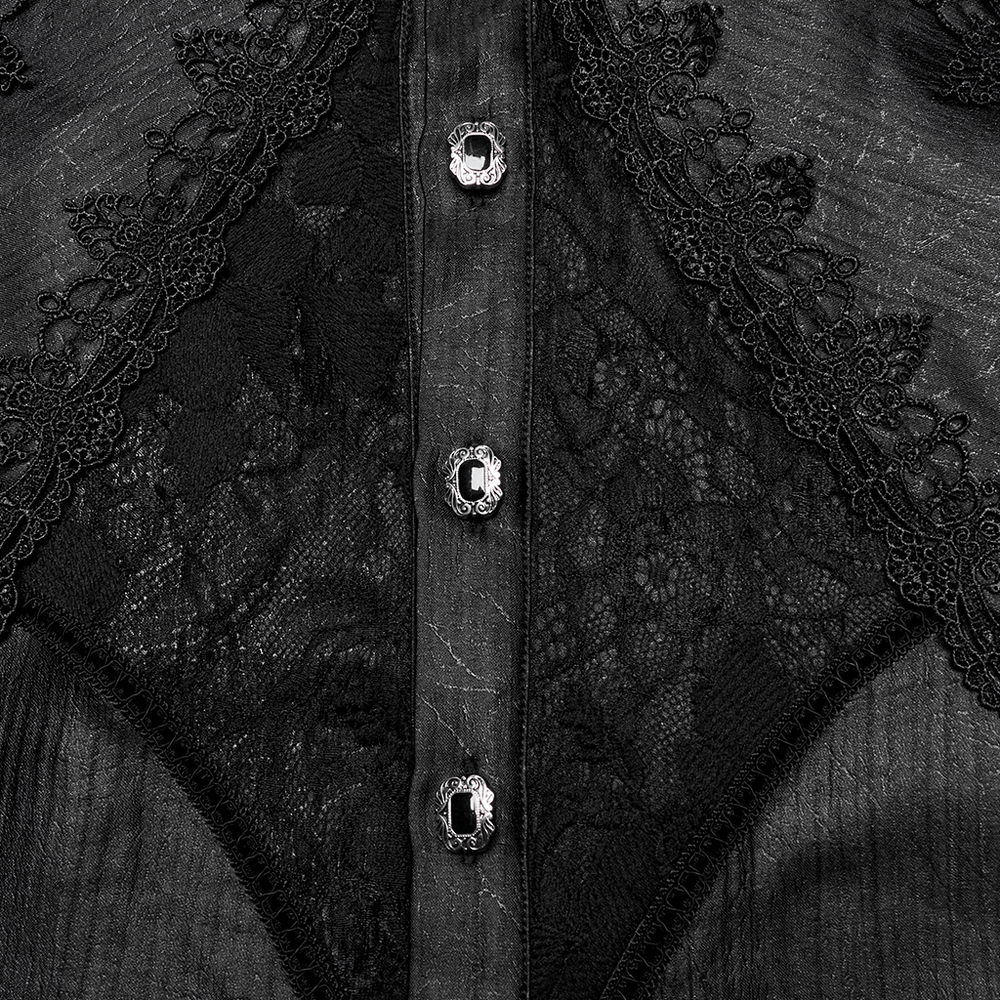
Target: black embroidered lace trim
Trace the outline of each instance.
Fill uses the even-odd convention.
[[[17,606],[14,572],[59,517],[77,473],[106,459],[123,426],[118,398],[163,348],[182,308],[210,291],[225,261],[224,229],[242,213],[272,169],[284,144],[312,133],[331,106],[331,75],[358,41],[373,8],[373,0],[277,0],[265,6],[251,1],[245,10],[251,28],[244,33],[213,28],[174,33],[178,60],[202,101],[168,131],[150,130],[145,137],[154,152],[147,169],[148,189],[140,198],[98,192],[65,204],[76,239],[99,264],[94,274],[39,297],[39,308],[48,316],[38,335],[38,352],[32,357],[0,361],[0,632]]]
[[[654,6],[629,5],[627,17],[616,27],[597,0],[556,0],[555,11],[577,60],[572,82],[586,114],[608,125],[629,174],[659,221],[664,246],[688,280],[712,288],[733,338],[768,375],[771,402],[792,433],[822,448],[854,506],[889,544],[886,571],[908,603],[940,614],[954,663],[986,708],[1000,709],[1000,655],[995,648],[1000,590],[1000,481],[976,477],[964,438],[970,419],[964,412],[947,412],[908,389],[927,343],[927,316],[866,314],[855,303],[856,259],[839,256],[799,233],[813,200],[812,162],[794,154],[754,162],[750,110],[732,108],[724,97],[701,86],[721,36],[720,9],[704,2],[673,12]]]
[[[1000,102],[1000,8],[994,0],[911,0],[915,5],[932,11],[946,31],[956,39],[957,45],[941,78],[941,96],[956,99],[963,104],[984,105]]]
[[[702,902],[731,849],[761,815],[780,783],[846,703],[878,673],[938,630],[935,616],[907,609],[848,658],[833,665],[812,693],[774,728],[773,734],[734,782],[729,793],[708,818],[676,866],[674,878],[663,887],[632,938],[602,996],[602,1000],[635,1000],[652,997],[656,971],[681,942],[683,933]]]
[[[31,597],[18,608],[17,622],[47,644],[69,667],[92,684],[139,731],[204,818],[219,841],[270,934],[289,979],[300,996],[312,1000],[328,1000],[347,995],[328,962],[326,952],[290,898],[251,822],[242,815],[219,775],[203,761],[179,723],[166,712],[140,680],[113,651],[86,638],[83,626]]]
[[[17,86],[28,87],[29,83],[24,59],[20,50],[9,38],[6,34],[0,32],[0,95],[9,93]]]
[[[704,2],[671,12],[658,5],[630,4],[617,25],[597,0],[555,0],[554,10],[574,56],[573,86],[585,114],[605,125],[626,170],[651,211],[665,250],[689,282],[712,291],[730,348],[744,353],[765,376],[772,405],[793,434],[820,447],[860,516],[887,542],[886,573],[910,606],[882,637],[830,670],[820,689],[791,714],[708,821],[677,876],[659,892],[606,988],[604,998],[644,996],[654,971],[678,939],[728,849],[766,801],[775,783],[844,701],[880,667],[939,627],[959,669],[986,708],[1000,708],[1000,664],[993,646],[1000,584],[998,482],[975,477],[964,437],[970,421],[964,412],[946,412],[909,389],[927,346],[928,317],[868,314],[859,308],[852,280],[859,263],[807,238],[800,232],[815,197],[812,163],[796,154],[755,161],[749,110],[735,108],[702,84],[721,37],[720,9]]]
[[[16,87],[30,87],[30,81],[27,75],[27,68],[21,50],[0,30],[0,96],[10,93]],[[28,0],[17,0],[0,7],[0,28],[27,5]]]

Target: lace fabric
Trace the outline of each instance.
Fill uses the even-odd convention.
[[[970,417],[912,389],[928,344],[928,317],[872,313],[858,302],[858,262],[802,234],[816,188],[810,161],[793,153],[755,161],[750,116],[704,84],[721,35],[717,10],[704,3],[670,13],[662,5],[628,5],[617,25],[598,4],[556,4],[556,17],[573,53],[572,84],[584,112],[607,128],[605,135],[569,127],[566,90],[553,89],[539,106],[560,107],[549,160],[542,158],[542,204],[552,195],[551,167],[583,188],[585,153],[611,148],[646,206],[649,257],[664,251],[676,264],[675,295],[701,302],[701,316],[652,320],[654,292],[671,286],[663,276],[648,280],[641,308],[616,302],[606,288],[634,296],[641,283],[629,266],[640,243],[634,223],[584,224],[582,204],[568,201],[564,179],[556,213],[543,211],[542,263],[545,274],[571,276],[540,300],[556,303],[538,322],[539,331],[559,325],[540,377],[561,397],[550,404],[559,435],[536,426],[536,441],[559,442],[540,462],[539,506],[559,510],[558,542],[548,541],[543,517],[537,525],[539,594],[553,578],[552,598],[539,597],[534,668],[546,723],[534,716],[538,786],[568,785],[566,807],[535,831],[535,982],[546,996],[585,994],[607,981],[606,996],[631,996],[648,988],[649,969],[662,960],[731,832],[769,781],[729,780],[719,760],[739,761],[766,747],[767,720],[794,719],[808,731],[811,707],[789,691],[783,704],[763,682],[763,660],[748,671],[758,689],[735,682],[753,643],[752,549],[740,554],[741,542],[766,523],[760,505],[740,530],[710,520],[687,548],[680,540],[687,525],[669,499],[680,466],[693,481],[691,505],[707,504],[713,463],[725,447],[703,431],[728,412],[704,383],[718,368],[708,351],[718,351],[760,388],[729,390],[742,405],[768,403],[791,433],[828,454],[826,511],[848,501],[841,524],[818,527],[809,552],[849,536],[856,510],[884,540],[887,574],[909,605],[928,609],[887,629],[884,642],[865,640],[862,659],[822,677],[820,662],[801,658],[788,636],[771,636],[766,655],[804,685],[817,680],[832,704],[899,654],[941,616],[954,661],[986,707],[998,707],[997,666],[993,649],[996,483],[973,472],[967,439]],[[672,750],[638,753],[618,716],[624,677],[636,702],[624,716],[646,735],[654,728],[640,708],[673,686],[679,703],[671,713],[657,701],[661,726],[685,732],[681,719],[699,715],[691,696],[700,681],[712,692],[704,710],[711,730],[734,702],[760,725],[737,750],[734,719],[726,747],[700,757],[696,743],[672,752],[691,764],[671,809],[644,811],[643,759],[671,760]],[[742,575],[707,603],[705,618],[715,623],[728,595],[744,595],[740,645],[710,653],[695,641],[686,687],[668,676],[672,640],[692,627],[672,622],[656,647],[657,613],[631,587],[661,581],[664,607],[713,591],[711,565],[732,556]],[[599,970],[619,946],[592,950],[579,905],[554,888],[571,877],[558,866],[584,854],[583,886],[615,916],[603,922],[629,925],[648,884],[667,886],[650,906],[616,973]],[[671,855],[667,830],[699,822],[716,794],[723,819],[686,861]],[[755,612],[773,634],[780,607],[824,608],[802,569],[787,595]],[[705,354],[695,359],[661,345],[673,325],[704,329]],[[606,176],[589,184],[589,202],[613,219],[622,182]],[[662,342],[621,364],[617,380],[613,360],[637,335]],[[635,538],[648,540],[633,577],[626,554]],[[573,739],[543,733],[562,712]],[[822,646],[827,666],[852,648],[846,632],[843,647]],[[642,435],[660,443],[644,457],[628,443]],[[725,662],[732,691],[704,665]],[[868,605],[870,626],[890,607],[887,603]],[[851,594],[856,578],[831,587],[826,593]],[[677,864],[695,866],[687,879],[668,873]],[[754,410],[755,444],[763,448],[759,411]],[[791,577],[761,588],[780,594]],[[655,497],[645,515],[635,510],[645,497]],[[627,637],[640,623],[645,645]],[[775,430],[775,453],[790,453]],[[700,375],[696,389],[684,383],[689,371]],[[798,634],[819,628],[820,612]],[[788,736],[777,758],[791,759]],[[754,452],[742,475],[762,462]],[[659,851],[660,876],[648,872]]]
[[[68,203],[71,230],[98,265],[94,274],[39,297],[38,306],[46,315],[35,356],[6,358],[0,371],[0,467],[3,471],[3,493],[0,499],[0,622],[8,621],[17,602],[12,573],[57,518],[78,472],[105,459],[122,427],[118,396],[163,348],[182,308],[209,292],[225,261],[223,231],[238,217],[277,163],[277,151],[288,142],[314,131],[330,106],[329,78],[357,41],[371,7],[365,0],[333,0],[306,5],[282,1],[265,7],[251,1],[246,12],[253,29],[243,35],[231,30],[197,28],[175,36],[180,66],[202,96],[201,105],[167,131],[151,129],[145,138],[155,152],[147,168],[149,190],[138,199],[126,194],[92,194]]]
[[[121,351],[119,362],[150,367],[87,432],[110,435],[120,422],[127,429],[108,456],[83,478],[63,518],[23,574],[23,617],[76,670],[93,680],[159,751],[212,827],[266,921],[299,996],[403,997],[407,991],[408,858],[406,807],[410,769],[410,494],[409,374],[402,306],[400,151],[383,137],[398,134],[398,59],[394,11],[381,9],[359,40],[358,8],[282,6],[299,47],[291,54],[258,24],[250,37],[264,64],[260,74],[240,76],[250,42],[208,30],[178,38],[183,63],[222,132],[206,148],[239,153],[249,172],[241,177],[191,157],[190,130],[207,114],[202,108],[168,136],[150,136],[168,162],[187,149],[174,197],[135,203],[90,197],[73,204],[77,236],[105,258],[98,275],[43,303],[51,316],[47,334],[85,326],[86,314],[70,307],[96,292],[102,344]],[[279,77],[287,61],[291,83],[267,99],[268,117],[248,123],[229,86],[240,87],[252,107],[263,78]],[[182,191],[199,210],[215,204],[193,236],[154,242],[181,210]],[[119,297],[127,299],[127,317],[144,302],[156,355],[145,336],[128,345],[117,335]],[[97,351],[80,377],[66,376],[66,394],[75,399],[107,355]],[[127,262],[175,249],[156,276]],[[68,357],[79,358],[80,342],[65,335]],[[189,191],[189,170],[210,189]],[[57,362],[45,355],[30,371],[47,370]],[[275,161],[278,141],[288,140],[280,165]],[[343,69],[335,65],[355,45]]]
[[[27,86],[29,82],[24,59],[20,50],[5,33],[0,32],[0,95],[6,94],[17,86]]]
[[[573,82],[585,112],[609,125],[629,175],[656,214],[664,243],[687,280],[713,288],[727,329],[769,376],[771,403],[793,433],[823,449],[853,504],[888,543],[887,572],[906,601],[942,616],[955,661],[986,707],[1000,708],[1000,663],[993,645],[997,616],[1000,481],[975,475],[963,437],[970,426],[968,413],[942,411],[933,399],[909,391],[927,343],[928,317],[867,314],[856,306],[853,279],[859,262],[796,235],[811,204],[811,164],[792,155],[753,163],[750,112],[731,108],[722,96],[701,89],[719,34],[717,9],[702,3],[669,15],[657,7],[637,9],[619,28],[585,4],[556,7],[579,60]]]
[[[932,10],[942,27],[956,40],[957,46],[950,55],[947,67],[940,77],[942,97],[955,99],[963,104],[986,105],[1000,102],[1000,9],[993,0],[911,0],[916,6]]]
[[[20,1],[0,6],[0,98],[17,87],[29,87],[29,79],[24,58],[20,49],[3,30],[5,24],[27,5],[27,0]]]
[[[769,384],[706,279],[738,250],[725,240],[729,225],[756,249],[767,241],[736,213],[740,195],[753,200],[752,215],[792,233],[812,204],[813,182],[804,164],[792,157],[767,161],[727,187],[716,149],[744,149],[744,134],[727,136],[727,121],[742,122],[713,95],[683,115],[688,140],[672,163],[658,161],[639,186],[650,205],[630,192],[629,172],[644,169],[653,134],[637,149],[575,112],[574,82],[594,118],[626,128],[641,120],[625,68],[612,63],[607,38],[620,37],[620,55],[650,39],[640,70],[652,93],[699,101],[686,73],[704,72],[718,36],[713,12],[702,6],[660,21],[649,8],[613,36],[608,21],[579,42],[583,60],[566,59],[557,21],[539,27],[537,242],[533,623],[528,709],[529,885],[532,891],[532,985],[539,997],[636,996],[681,931],[717,864],[786,769],[852,692],[927,631],[919,613],[895,619],[897,600],[882,570],[888,549],[854,514],[832,468],[773,412]],[[810,306],[810,270],[849,269],[823,252],[791,249],[786,274],[804,313]],[[918,349],[925,322],[890,317],[872,324],[872,337]],[[658,182],[669,175],[678,184],[714,181],[732,201],[722,204]],[[691,222],[694,234],[678,231],[667,257],[661,211]],[[562,9],[563,23],[592,9],[578,3]]]

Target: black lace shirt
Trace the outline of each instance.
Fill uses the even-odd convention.
[[[319,1000],[801,1000],[995,998],[1000,980],[1000,435],[1000,10],[994,0],[735,0],[728,8],[654,0],[109,0],[0,4],[0,1000]],[[496,508],[475,518],[460,503],[479,488]],[[469,164],[493,172],[489,186],[465,186]],[[471,775],[490,791],[448,798]]]

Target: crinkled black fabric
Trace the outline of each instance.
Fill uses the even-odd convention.
[[[898,0],[803,9],[792,5],[551,0],[533,7],[533,105],[532,132],[531,349],[526,465],[528,531],[527,596],[524,726],[526,954],[532,998],[571,998],[891,995],[925,981],[907,963],[930,935],[939,990],[984,989],[979,953],[942,944],[939,914],[982,929],[982,955],[997,950],[986,894],[993,853],[953,843],[988,836],[991,775],[983,726],[949,726],[949,714],[1000,708],[1000,488],[995,386],[997,213],[986,141],[999,102],[1000,14],[992,0]],[[399,67],[400,4],[368,0],[103,5],[88,17],[37,1],[0,7],[0,124],[6,158],[0,280],[5,323],[0,359],[0,820],[8,864],[0,880],[0,997],[407,997],[409,968],[414,586],[413,524],[414,366],[408,328]],[[944,755],[953,770],[976,763],[959,793],[921,775],[942,761],[894,749],[895,784],[860,762],[926,722],[929,741],[976,744]],[[921,845],[918,858],[948,856],[935,895],[890,846],[892,828]],[[850,955],[856,935],[823,930],[857,913],[884,938]],[[838,802],[778,871],[773,843],[804,836],[825,794]],[[848,734],[852,793],[831,775]],[[887,925],[880,908],[888,897],[919,915]],[[863,859],[853,883],[844,856]]]
[[[662,1000],[680,995],[702,1000],[792,1000],[799,997],[843,998],[964,997],[987,1000],[996,994],[995,942],[990,928],[997,920],[996,718],[975,709],[955,672],[942,669],[947,652],[933,639],[910,651],[895,670],[881,672],[811,747],[753,829],[731,853],[678,950],[665,962],[651,995]]]
[[[275,946],[247,894],[202,817],[193,810],[174,777],[136,731],[110,707],[86,677],[69,669],[43,640],[16,626],[0,651],[0,699],[4,722],[0,756],[0,833],[4,847],[4,863],[0,868],[0,994],[6,998],[73,997],[97,1000],[144,996],[240,997],[246,1000],[291,1000],[295,996]]]

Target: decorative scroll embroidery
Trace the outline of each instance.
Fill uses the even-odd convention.
[[[10,40],[6,34],[0,33],[0,94],[9,93],[16,86],[28,86],[29,82],[26,72],[25,62],[20,51]]]
[[[915,5],[933,11],[945,29],[958,40],[958,44],[941,78],[942,96],[955,98],[962,103],[982,105],[1000,102],[1000,8],[995,0],[911,0]]]
[[[908,388],[923,358],[928,318],[899,315],[869,315],[857,308],[852,278],[859,264],[801,236],[799,231],[814,199],[810,160],[792,154],[755,162],[749,128],[753,115],[701,87],[721,33],[718,7],[701,3],[676,12],[631,3],[623,23],[616,28],[595,0],[556,0],[557,15],[578,60],[572,81],[586,113],[608,125],[629,173],[660,220],[665,246],[689,280],[711,286],[732,332],[769,375],[771,400],[792,433],[822,447],[857,510],[885,535],[889,549],[886,571],[907,601],[940,614],[955,663],[985,706],[1000,709],[1000,661],[995,647],[1000,591],[1000,481],[976,478],[963,437],[970,421],[963,412],[946,412]]]
[[[0,629],[10,618],[17,600],[12,574],[58,517],[77,472],[106,458],[122,426],[118,395],[148,367],[175,327],[180,309],[210,290],[225,260],[222,234],[257,192],[287,141],[312,133],[331,104],[331,76],[357,42],[372,9],[372,0],[276,0],[265,7],[254,2],[246,6],[251,29],[244,33],[213,28],[175,33],[178,60],[201,97],[200,105],[168,131],[150,130],[145,138],[154,151],[148,167],[148,191],[138,199],[127,195],[91,194],[66,204],[77,240],[99,264],[94,274],[38,299],[46,316],[35,357],[4,360],[0,371]]]
[[[10,93],[15,86],[26,87],[30,86],[26,65],[21,51],[9,38],[6,34],[0,31],[0,95]],[[0,28],[28,5],[28,0],[15,0],[0,7]]]

